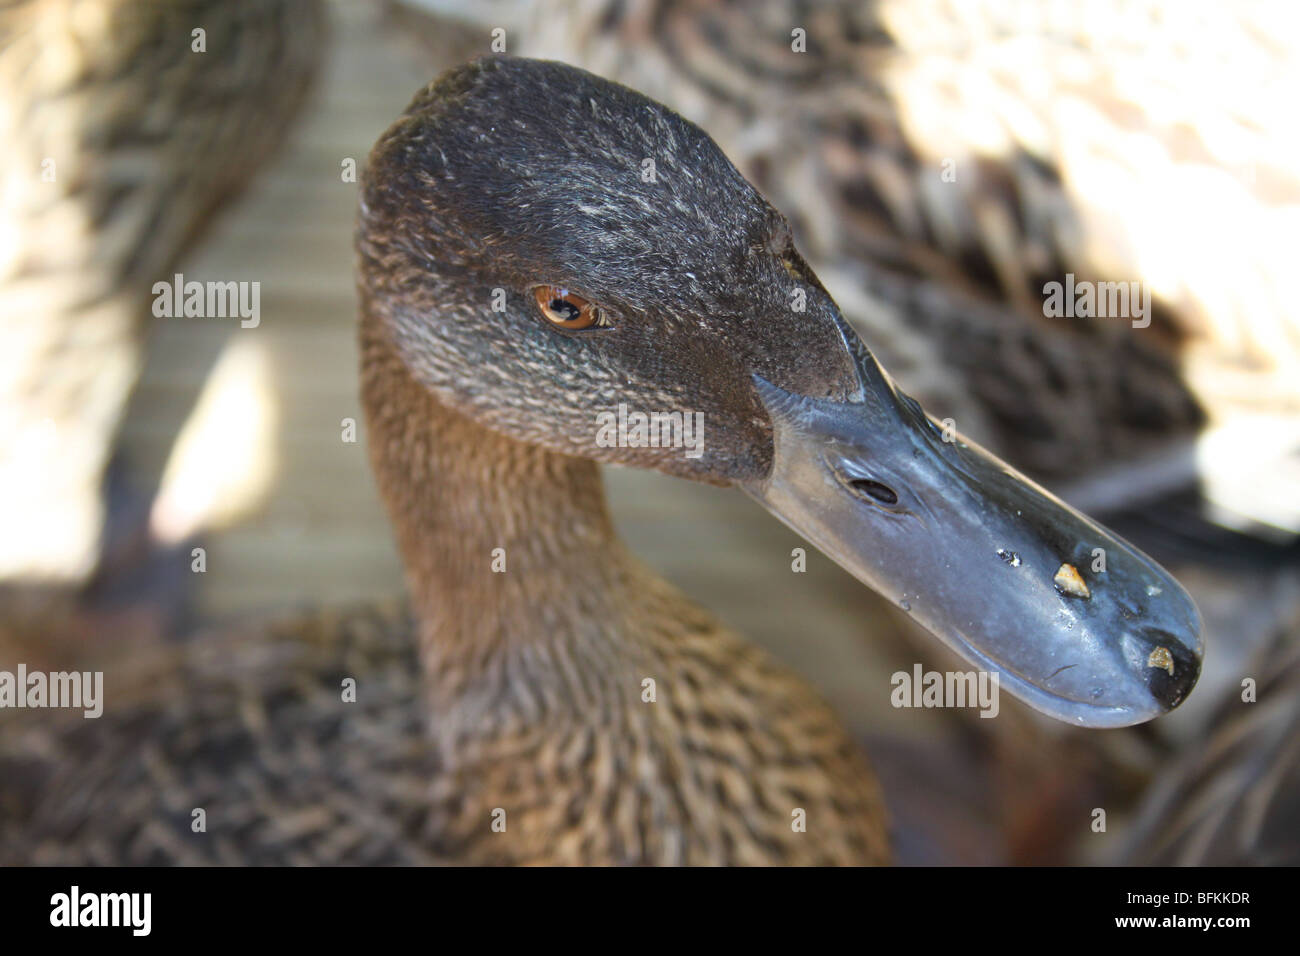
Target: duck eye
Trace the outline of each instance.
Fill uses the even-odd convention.
[[[557,327],[573,330],[580,330],[596,327],[603,327],[609,324],[602,310],[596,305],[564,288],[552,286],[539,286],[534,289],[534,295],[540,310],[549,323]]]

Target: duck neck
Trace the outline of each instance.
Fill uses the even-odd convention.
[[[420,653],[431,700],[436,711],[445,711],[494,673],[505,678],[519,661],[538,669],[563,670],[579,656],[587,667],[616,630],[630,571],[627,554],[611,526],[597,464],[509,439],[445,406],[415,379],[382,333],[363,325],[363,394],[372,466],[395,529],[420,630]]]

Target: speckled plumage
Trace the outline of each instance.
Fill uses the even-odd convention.
[[[808,688],[641,566],[618,543],[606,513],[596,465],[502,438],[445,408],[411,380],[382,341],[364,342],[372,449],[379,481],[392,513],[422,629],[420,637],[431,732],[444,770],[433,786],[449,815],[438,826],[456,859],[505,863],[663,863],[884,862],[883,809],[872,778],[842,728]],[[506,809],[510,830],[492,834],[486,823],[495,806]],[[808,833],[792,831],[793,809],[807,810]],[[507,572],[492,574],[493,548],[504,548]],[[655,680],[657,701],[642,701],[644,679]]]
[[[403,608],[377,606],[208,632],[181,646],[93,663],[82,653],[78,668],[104,667],[104,715],[90,720],[75,711],[0,711],[0,862],[5,865],[316,864],[438,863],[432,841],[421,838],[429,812],[428,783],[437,769],[421,732],[418,668],[408,613]],[[343,702],[343,679],[357,681],[356,702]],[[204,832],[193,831],[196,808],[206,813]]]

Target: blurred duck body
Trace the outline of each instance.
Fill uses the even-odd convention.
[[[206,230],[215,212],[243,190],[279,144],[308,91],[321,50],[324,12],[318,0],[272,0],[249,4],[202,0],[12,0],[0,5],[0,137],[6,145],[0,165],[0,525],[0,585],[40,593],[76,593],[97,569],[104,545],[105,511],[103,485],[118,426],[141,365],[154,282],[172,282],[174,267]]]

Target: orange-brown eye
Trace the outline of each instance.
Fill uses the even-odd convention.
[[[582,330],[609,324],[600,308],[566,289],[553,286],[539,286],[534,289],[535,298],[542,313],[549,322],[558,327],[573,330]]]

